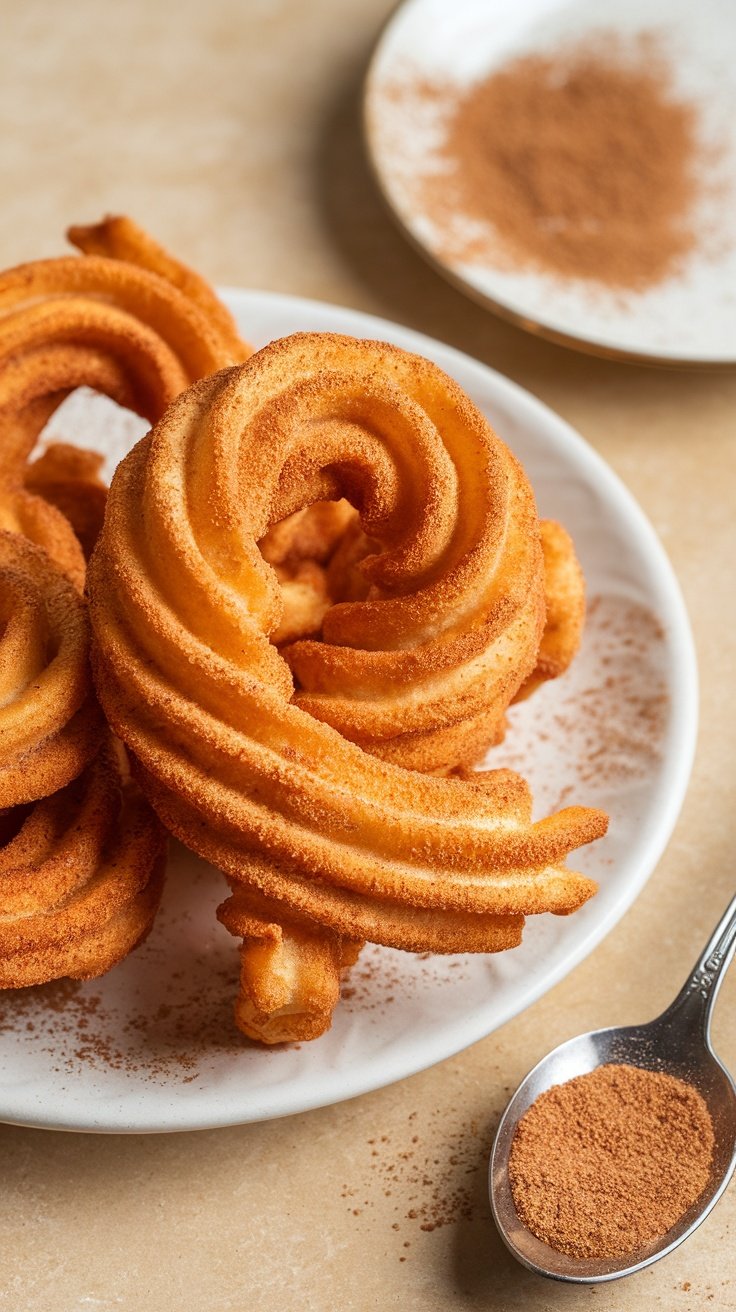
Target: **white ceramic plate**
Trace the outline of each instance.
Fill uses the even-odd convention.
[[[593,353],[668,364],[725,365],[736,363],[736,84],[736,6],[729,0],[568,0],[407,0],[391,18],[377,46],[366,81],[365,120],[368,149],[378,183],[403,230],[437,269],[473,297],[523,327]],[[428,82],[466,86],[518,55],[544,53],[594,33],[615,31],[626,42],[642,33],[653,33],[672,68],[675,91],[698,106],[705,157],[715,147],[719,156],[709,173],[709,194],[698,211],[696,224],[706,236],[702,250],[689,258],[679,274],[647,291],[623,297],[575,280],[493,267],[488,257],[461,258],[446,254],[447,243],[417,184],[443,137],[443,119],[436,103],[412,89]]]
[[[241,1040],[230,1017],[237,979],[237,944],[213,918],[224,888],[221,876],[180,849],[172,859],[162,912],[147,943],[106,977],[83,985],[64,982],[0,996],[0,1120],[61,1129],[126,1132],[196,1129],[271,1118],[335,1102],[396,1081],[455,1053],[494,1030],[545,992],[596,946],[635,898],[667,843],[687,785],[696,731],[696,672],[692,640],[678,586],[653,530],[613,472],[561,419],[513,383],[453,349],[399,326],[352,311],[269,293],[232,292],[227,296],[245,335],[257,345],[296,330],[327,330],[388,340],[432,358],[459,381],[526,465],[543,513],[561,518],[573,532],[588,581],[591,612],[583,649],[572,672],[513,711],[506,744],[489,757],[493,763],[518,765],[531,778],[539,815],[573,798],[611,811],[610,835],[576,857],[576,865],[600,880],[600,893],[574,917],[530,919],[522,948],[498,957],[424,958],[370,947],[356,968],[330,1034],[313,1043],[278,1051],[257,1050]],[[140,423],[101,399],[78,393],[54,416],[53,431],[108,451],[111,469],[141,429]]]

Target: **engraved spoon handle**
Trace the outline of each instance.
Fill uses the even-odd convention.
[[[736,949],[736,897],[734,897],[714,930],[683,987],[660,1019],[674,1019],[677,1012],[677,1020],[697,1027],[705,1040],[709,1044],[711,1016],[718,991]]]

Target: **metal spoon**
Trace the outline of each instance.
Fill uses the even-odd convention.
[[[604,1283],[638,1271],[671,1252],[691,1234],[707,1216],[725,1190],[736,1168],[736,1084],[713,1052],[710,1041],[710,1020],[718,989],[736,949],[736,901],[734,897],[679,994],[663,1014],[647,1024],[594,1031],[569,1040],[552,1051],[527,1075],[507,1106],[493,1143],[489,1171],[489,1188],[492,1211],[502,1239],[516,1258],[527,1268],[543,1276],[580,1284]],[[692,1084],[701,1094],[710,1110],[716,1139],[711,1179],[703,1193],[674,1227],[647,1247],[627,1255],[611,1259],[577,1259],[554,1250],[531,1233],[519,1220],[514,1205],[508,1173],[509,1154],[517,1122],[543,1091],[609,1063],[623,1063],[672,1074]]]

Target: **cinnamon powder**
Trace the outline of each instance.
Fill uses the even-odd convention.
[[[709,1180],[714,1144],[713,1125],[704,1099],[692,1086],[672,1076],[627,1065],[610,1064],[544,1092],[519,1121],[512,1144],[508,1170],[518,1217],[536,1236],[555,1249],[577,1258],[610,1258],[635,1252],[667,1232],[699,1197]]]
[[[653,38],[641,37],[634,47],[626,49],[615,36],[548,55],[529,55],[510,62],[462,93],[456,89],[423,86],[414,92],[435,97],[444,105],[444,144],[422,184],[423,203],[435,225],[445,230],[446,256],[468,260],[484,260],[503,267],[528,268],[584,279],[613,288],[641,290],[674,274],[694,245],[693,208],[699,191],[697,125],[694,107],[676,97],[668,67]]]

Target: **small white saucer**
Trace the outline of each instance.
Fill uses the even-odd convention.
[[[599,355],[667,365],[724,366],[736,364],[736,78],[736,4],[731,0],[548,0],[406,0],[386,26],[370,64],[365,91],[365,128],[369,157],[381,190],[404,232],[436,269],[472,297],[522,327],[564,344]],[[453,255],[418,183],[430,157],[443,141],[443,114],[421,93],[428,83],[465,87],[517,56],[547,53],[599,33],[614,33],[627,43],[641,34],[652,34],[671,68],[674,92],[697,107],[704,156],[710,159],[707,191],[695,219],[705,238],[676,275],[644,291],[625,294],[575,279],[533,271],[492,267],[488,254]]]

